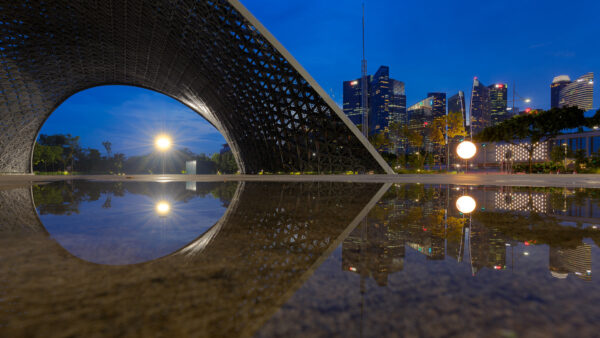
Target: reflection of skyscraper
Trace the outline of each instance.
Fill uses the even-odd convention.
[[[591,281],[591,246],[588,244],[583,244],[573,249],[565,249],[550,247],[549,262],[549,268],[553,277],[558,278],[566,278],[569,273],[572,273],[582,280]]]
[[[387,285],[388,275],[402,270],[404,262],[404,241],[400,238],[396,238],[386,225],[375,222],[371,220],[367,220],[367,224],[363,222],[345,239],[342,245],[342,270],[354,272],[366,277],[371,277],[381,286]]]
[[[509,117],[507,110],[507,84],[500,83],[488,86],[489,91],[490,105],[490,121],[491,125],[495,125],[505,120]]]
[[[473,274],[476,273],[484,267],[497,270],[504,269],[506,265],[506,242],[499,231],[485,226],[476,222],[472,222],[470,230],[470,249],[471,263]]]
[[[465,228],[460,226],[460,236],[455,238],[448,238],[446,245],[446,249],[447,255],[453,258],[458,262],[462,262],[464,253],[464,242]]]
[[[557,108],[561,106],[559,104],[560,100],[560,93],[563,88],[570,83],[571,83],[570,77],[567,75],[562,75],[560,76],[554,77],[553,81],[551,85],[551,108]]]
[[[560,89],[559,100],[559,107],[571,106],[575,106],[585,111],[593,109],[593,73],[590,72],[580,77],[573,82],[567,84]]]
[[[473,83],[471,98],[470,117],[471,131],[474,136],[490,125],[490,95],[488,87],[484,86],[475,76]]]

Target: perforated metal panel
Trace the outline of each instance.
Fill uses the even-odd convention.
[[[359,171],[392,172],[389,167],[316,83],[241,4],[233,0],[158,0],[100,1],[86,0],[18,1],[0,0],[0,172],[29,172],[33,143],[43,123],[59,104],[75,93],[94,86],[116,84],[139,86],[173,97],[202,115],[224,135],[244,173],[306,171],[331,172],[352,170]]]

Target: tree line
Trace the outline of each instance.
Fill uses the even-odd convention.
[[[533,157],[535,150],[543,144],[551,141],[566,130],[577,130],[582,133],[583,128],[597,128],[600,124],[600,110],[597,111],[593,117],[584,117],[584,111],[576,107],[564,107],[547,110],[535,110],[528,114],[515,116],[494,126],[488,127],[478,134],[474,136],[474,140],[481,142],[505,142],[520,147],[528,153],[528,172],[533,172]],[[568,157],[576,157],[576,167],[581,168],[582,164],[587,163],[600,165],[600,160],[586,157],[585,150],[581,149],[574,152],[560,145],[554,145],[550,152],[550,159],[554,164],[559,163]]]
[[[186,161],[196,161],[196,174],[214,174],[218,173],[229,174],[236,173],[238,169],[235,159],[231,151],[216,153],[210,156],[203,153],[197,154],[187,148],[177,149],[164,153],[156,151],[147,154],[127,157],[124,153],[112,153],[112,144],[109,140],[102,142],[104,152],[90,147],[84,148],[80,145],[80,137],[69,134],[63,134],[49,135],[41,134],[34,147],[33,160],[33,168],[35,172],[42,173],[57,172],[107,174],[160,174],[163,170],[163,160],[165,173],[172,174],[178,174],[185,173],[185,167]]]
[[[467,136],[463,117],[460,112],[452,112],[444,116],[440,116],[425,122],[421,125],[407,124],[396,122],[390,123],[389,127],[369,137],[371,144],[381,153],[383,158],[395,169],[410,167],[419,169],[423,169],[427,165],[447,163],[450,152],[450,144],[458,143],[462,139]],[[403,148],[405,152],[397,153],[399,147]]]

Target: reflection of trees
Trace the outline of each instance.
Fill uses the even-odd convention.
[[[472,219],[479,222],[483,225],[489,228],[495,229],[514,240],[525,242],[526,241],[532,242],[536,244],[547,244],[553,247],[566,248],[573,249],[581,245],[584,238],[592,238],[598,244],[600,244],[600,232],[589,228],[584,229],[576,227],[561,225],[559,220],[555,217],[534,213],[524,214],[505,212],[491,212],[475,212]]]
[[[79,212],[79,204],[83,202],[90,202],[99,200],[102,196],[106,196],[102,208],[112,208],[112,197],[116,196],[121,197],[127,194],[143,195],[153,198],[167,198],[175,202],[182,202],[186,203],[195,198],[210,196],[221,200],[223,206],[227,207],[234,195],[237,187],[237,182],[224,183],[220,182],[197,183],[197,191],[190,191],[185,189],[185,182],[178,182],[165,184],[141,182],[101,182],[79,181],[62,181],[32,187],[35,204],[40,214],[68,215]]]

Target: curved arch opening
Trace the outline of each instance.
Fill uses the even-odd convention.
[[[134,86],[116,85],[106,85],[86,89],[71,96],[63,102],[52,112],[39,130],[32,152],[32,171],[37,174],[55,173],[74,174],[200,174],[235,173],[239,171],[237,155],[233,151],[223,134],[200,112],[191,108],[175,99],[155,91]]]
[[[217,235],[231,212],[236,209],[240,186],[239,182],[227,182],[195,183],[192,190],[189,184],[181,182],[160,183],[156,182],[97,182],[76,180],[56,182],[32,187],[33,204],[41,224],[50,237],[71,255],[87,262],[105,265],[128,265],[146,263],[178,253],[199,254]]]

